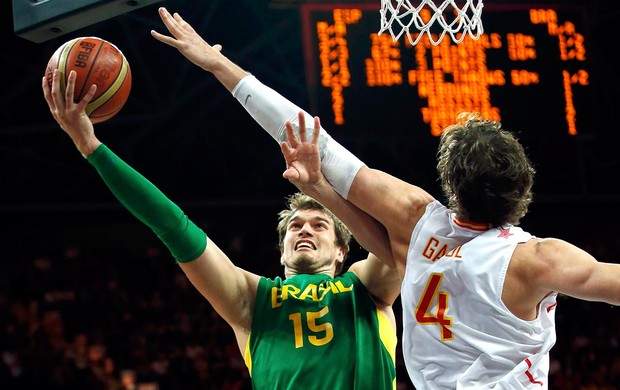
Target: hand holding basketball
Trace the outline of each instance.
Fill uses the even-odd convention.
[[[63,92],[66,87],[67,78],[71,70],[75,70],[77,74],[75,89],[75,98],[76,102],[82,99],[92,85],[97,84],[97,90],[95,95],[86,108],[86,112],[93,123],[99,123],[109,119],[118,113],[127,101],[131,88],[132,77],[128,61],[120,50],[113,44],[103,39],[95,37],[79,37],[62,44],[54,53],[47,64],[45,75],[49,86],[51,87],[53,71],[58,68],[61,73],[61,84]]]

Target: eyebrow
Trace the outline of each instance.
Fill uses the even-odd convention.
[[[308,219],[297,216],[299,215],[293,217],[289,220],[289,224],[292,222],[296,222],[301,220],[320,221],[327,223],[329,225],[330,225],[330,221],[329,218],[324,217],[320,216],[316,216]]]

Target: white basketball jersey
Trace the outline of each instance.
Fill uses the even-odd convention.
[[[483,225],[466,223],[457,219],[449,209],[436,201],[428,206],[426,212],[415,228],[411,238],[401,296],[403,311],[403,349],[407,370],[416,389],[548,389],[549,352],[556,340],[555,327],[556,293],[542,301],[537,319],[527,322],[513,315],[504,305],[501,299],[507,268],[516,245],[527,241],[533,236],[516,226],[489,229]]]

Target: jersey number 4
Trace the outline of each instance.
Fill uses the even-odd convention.
[[[447,292],[439,290],[443,276],[442,274],[434,273],[428,279],[422,298],[416,308],[415,313],[416,319],[419,324],[430,325],[436,324],[440,326],[441,337],[443,341],[451,340],[455,337],[449,329],[452,325],[452,319],[446,315],[449,297]],[[430,312],[435,308],[434,312]]]
[[[315,346],[321,346],[326,344],[332,340],[334,336],[333,328],[332,324],[328,322],[324,323],[317,323],[317,320],[326,315],[329,311],[328,307],[324,307],[323,309],[317,312],[305,312],[305,318],[306,328],[309,334],[307,338],[310,343]],[[289,319],[293,322],[295,338],[295,348],[301,348],[304,344],[304,326],[303,313],[297,312],[289,315]],[[321,337],[318,336],[320,333]]]

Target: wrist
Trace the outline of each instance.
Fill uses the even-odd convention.
[[[250,74],[242,69],[226,57],[222,55],[220,60],[213,64],[209,70],[227,89],[231,93],[239,82],[242,79]]]
[[[356,175],[359,170],[364,164],[362,161],[341,145],[330,137],[325,144],[321,159],[321,170],[326,179],[334,189],[338,193],[345,199],[348,199],[349,190]]]
[[[95,138],[86,140],[78,141],[80,140],[74,141],[75,145],[78,150],[82,155],[85,158],[89,156],[102,144],[98,139]]]
[[[302,184],[300,183],[296,183],[297,188],[302,192],[311,197],[316,198],[321,198],[323,194],[327,194],[333,191],[331,184],[329,183],[323,175],[320,176],[322,177],[313,182],[306,182]]]

